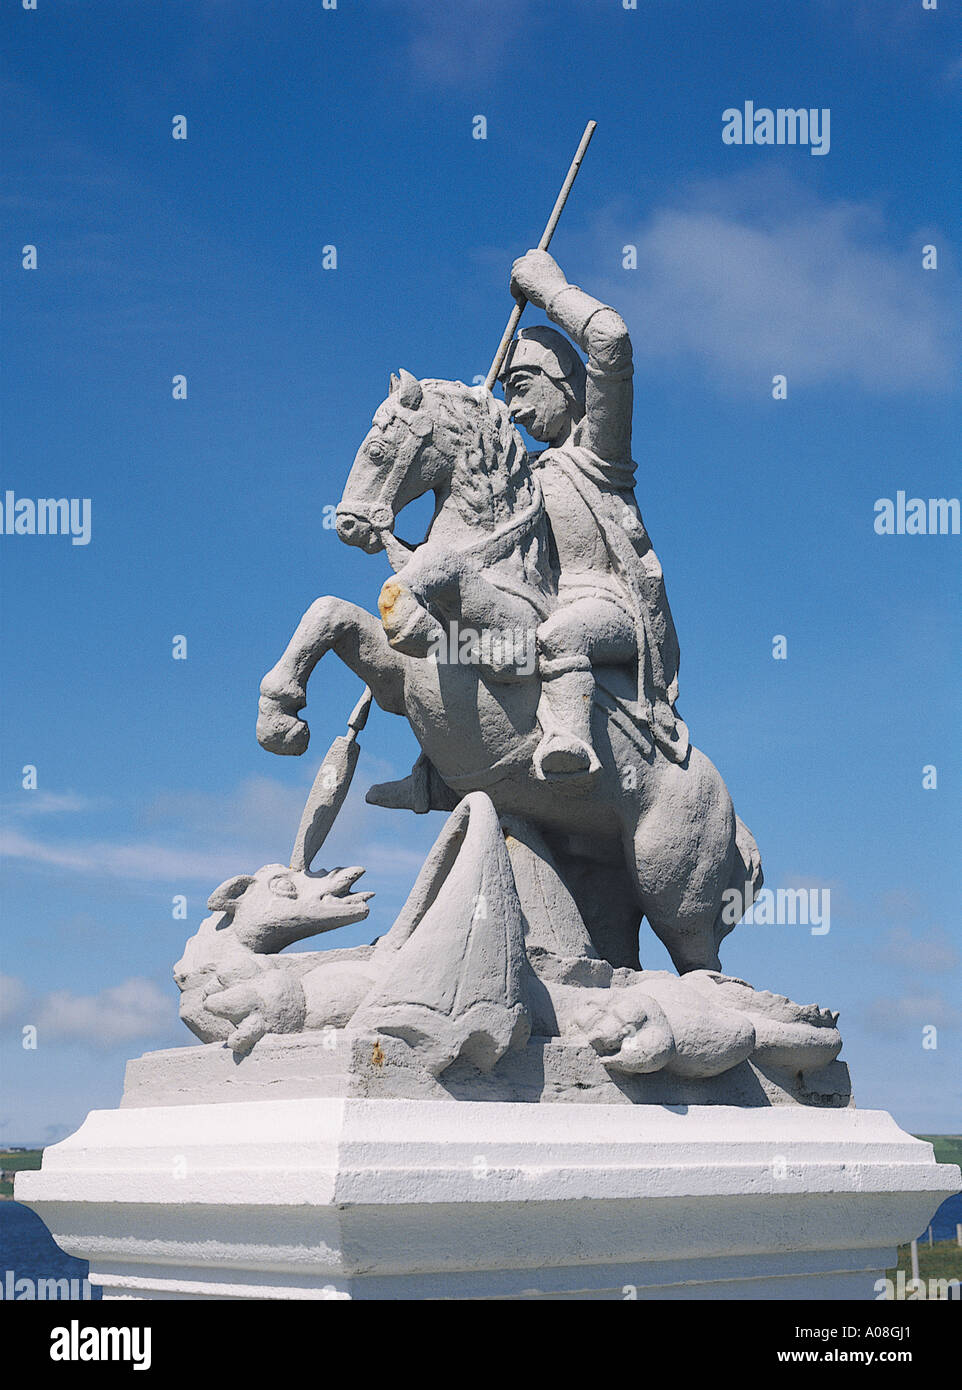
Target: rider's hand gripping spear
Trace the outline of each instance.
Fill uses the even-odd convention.
[[[366,687],[349,720],[348,736],[335,739],[318,772],[303,813],[290,865],[295,869],[308,868],[330,830],[347,794],[359,756],[358,734],[365,724],[373,697],[370,688]],[[545,252],[548,248],[596,127],[596,121],[588,121],[537,248]],[[526,301],[519,297],[512,311],[484,383],[485,390],[492,391],[521,318]],[[386,533],[381,533],[382,542],[386,542]],[[390,547],[384,545],[390,557]]]

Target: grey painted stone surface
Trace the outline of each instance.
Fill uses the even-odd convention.
[[[460,1060],[466,1093],[510,1054],[523,1052],[531,1034],[566,1044],[551,1056],[557,1072],[544,1090],[582,1096],[608,1090],[605,1074],[622,1079],[664,1072],[673,1078],[702,1079],[725,1075],[748,1061],[796,1078],[828,1067],[842,1047],[834,1015],[815,1006],[802,1006],[714,971],[670,972],[615,967],[598,953],[544,840],[527,823],[501,821],[488,795],[478,791],[465,797],[449,818],[392,930],[373,945],[289,956],[269,951],[273,942],[296,939],[367,912],[364,895],[348,892],[361,870],[342,870],[318,879],[274,865],[228,882],[212,895],[213,916],[205,921],[176,969],[185,1020],[205,1042],[226,1042],[236,1057],[244,1057],[263,1035],[340,1028],[361,1044],[357,1055],[383,1056],[386,1040],[395,1040],[411,1060],[412,1074],[394,1061],[380,1075],[380,1093],[403,1095],[424,1087],[420,1073],[436,1078]],[[502,1066],[493,1093],[514,1099],[512,1085],[532,1093],[530,1052],[526,1068]],[[790,1084],[778,1092],[808,1098],[806,1085]],[[637,1086],[627,1093],[639,1098],[649,1093]]]

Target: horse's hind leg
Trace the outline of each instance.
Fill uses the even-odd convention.
[[[661,771],[663,795],[656,798],[627,838],[626,849],[635,868],[640,901],[650,926],[666,947],[679,974],[698,969],[720,970],[718,924],[723,892],[731,883],[735,858],[735,816],[725,785],[711,763],[694,748],[687,768],[665,763]]]

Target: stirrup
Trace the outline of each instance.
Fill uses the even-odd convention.
[[[601,765],[593,748],[582,740],[570,735],[554,733],[541,740],[535,751],[533,760],[536,778],[547,781],[563,778],[588,777],[600,771]]]

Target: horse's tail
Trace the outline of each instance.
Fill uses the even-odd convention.
[[[736,813],[735,842],[737,855],[742,865],[736,863],[735,871],[750,888],[750,895],[746,893],[745,908],[746,912],[764,883],[760,852],[756,841],[751,831]]]
[[[716,946],[727,936],[752,905],[764,882],[760,852],[752,832],[735,813],[734,851],[732,873],[724,898],[733,893],[738,895],[737,903],[741,910],[735,913],[727,900],[715,923],[715,938]]]

